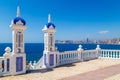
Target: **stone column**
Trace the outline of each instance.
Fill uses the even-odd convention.
[[[36,69],[36,61],[34,61],[33,66],[34,69]]]
[[[104,57],[105,51],[102,52],[104,53],[100,56],[103,57]]]
[[[97,58],[101,57],[101,50],[100,45],[97,45],[96,49],[97,53],[96,56]]]
[[[82,45],[79,45],[79,48],[77,49],[78,53],[79,61],[83,61],[83,52],[82,54],[83,50]]]

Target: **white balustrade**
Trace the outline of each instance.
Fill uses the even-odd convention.
[[[96,49],[92,50],[83,50],[81,45],[79,45],[79,48],[77,50],[73,51],[58,52],[57,55],[56,61],[57,59],[56,64],[56,66],[67,64],[76,62],[81,61],[89,60],[96,59],[100,57],[101,58],[120,58],[120,50],[105,50],[101,49],[99,45],[97,45]],[[32,66],[32,62],[30,62],[29,67],[31,69],[40,69],[40,66],[44,65],[43,64],[43,56],[36,64],[35,60]]]
[[[92,50],[83,50],[81,45],[79,45],[79,47],[76,51],[72,51],[58,52],[57,55],[56,61],[57,60],[56,66],[67,64],[76,62],[81,61],[89,60],[96,59],[100,57],[101,58],[120,58],[120,50],[105,50],[101,49],[99,45],[97,45],[96,49]],[[32,62],[29,63],[29,67],[30,71],[32,69],[40,69],[40,66],[44,65],[43,64],[43,56],[36,64],[36,62],[35,60],[32,66]]]
[[[82,56],[83,60],[88,60],[98,58],[98,54],[96,50],[85,50],[84,52],[83,50]]]
[[[36,61],[34,61],[33,65],[33,69],[36,69]]]
[[[26,67],[28,71],[31,70],[35,69],[34,70],[36,69],[36,61],[33,62],[33,65],[31,60],[30,62]]]
[[[108,50],[102,49],[100,55],[101,53],[100,58],[113,58],[120,59],[120,50]]]
[[[29,66],[28,70],[29,69],[30,70],[34,69],[33,64],[32,66],[32,61],[30,61]]]
[[[75,62],[77,61],[78,57],[76,54],[79,52],[77,51],[65,51],[67,52],[63,52],[59,54],[59,65],[64,64]]]
[[[81,45],[79,45],[79,48],[75,51],[66,51],[58,54],[59,56],[58,55],[59,60],[58,58],[58,64],[57,62],[58,66],[61,65],[65,64],[72,63],[85,60],[95,59],[99,57],[100,50],[101,50],[98,44],[97,47],[95,50],[83,50]]]

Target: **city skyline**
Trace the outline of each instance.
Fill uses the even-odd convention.
[[[30,42],[35,43],[33,42],[38,43],[43,42],[43,34],[42,29],[47,22],[49,12],[51,14],[51,18],[52,22],[56,27],[57,32],[55,34],[56,40],[82,40],[87,38],[96,40],[101,39],[107,39],[119,37],[120,35],[119,31],[120,27],[120,4],[119,6],[120,1],[118,0],[86,0],[82,1],[74,0],[76,1],[70,0],[51,0],[53,1],[45,0],[36,0],[36,2],[33,0],[11,0],[1,0],[0,3],[0,8],[1,12],[0,19],[1,19],[0,26],[0,43],[7,43],[5,42],[11,43],[12,41],[12,31],[9,25],[10,25],[12,20],[16,17],[16,10],[17,6],[20,6],[21,17],[26,21],[27,25],[27,29],[25,32],[25,42],[28,43]]]

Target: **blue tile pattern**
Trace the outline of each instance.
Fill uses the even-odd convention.
[[[51,67],[52,66],[54,65],[54,54],[50,54],[49,60],[50,62],[49,61]]]
[[[57,62],[57,54],[56,56],[56,64]]]
[[[7,71],[9,71],[10,67],[10,59],[7,59]]]
[[[23,57],[16,57],[16,72],[23,71]]]

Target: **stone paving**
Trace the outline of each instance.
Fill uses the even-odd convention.
[[[86,73],[80,74],[66,78],[62,79],[59,80],[103,80],[107,78],[120,73],[120,64],[116,65],[115,65],[101,69],[95,70],[96,71],[91,71]],[[115,80],[119,80],[117,79],[112,79]],[[119,79],[120,79],[120,78],[119,77]]]
[[[114,75],[103,80],[120,80],[120,74],[116,74],[118,75]]]

